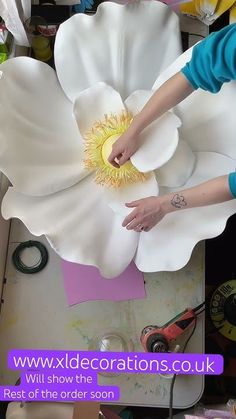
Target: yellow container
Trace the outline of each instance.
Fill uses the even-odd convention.
[[[42,36],[36,36],[31,39],[31,44],[34,54],[35,58],[41,61],[45,61],[43,62],[50,60],[52,56],[52,52],[50,44],[50,39],[46,37]]]
[[[32,16],[25,22],[25,26],[29,42],[33,50],[35,58],[41,61],[49,61],[52,56],[52,51],[50,43],[50,37],[47,36],[48,32],[48,27],[47,23],[43,17],[37,16]]]

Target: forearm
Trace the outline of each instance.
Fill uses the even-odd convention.
[[[234,172],[229,175],[218,177],[194,187],[180,191],[160,196],[152,196],[128,203],[126,203],[126,206],[134,210],[123,220],[122,226],[127,228],[129,230],[134,230],[138,232],[144,231],[148,231],[152,228],[166,216],[166,214],[175,211],[195,207],[206,206],[223,202],[236,198],[236,173]]]
[[[153,95],[146,104],[142,110],[134,119],[130,126],[129,130],[132,135],[137,135],[146,127],[152,122],[156,119],[175,106],[183,100],[195,90],[190,84],[184,75],[180,72],[179,72],[165,82]]]
[[[165,214],[178,210],[215,204],[227,201],[233,199],[233,197],[230,191],[228,179],[228,175],[218,177],[194,187],[185,190],[170,194],[161,197],[161,205]]]

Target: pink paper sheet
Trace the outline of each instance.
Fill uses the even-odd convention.
[[[64,284],[67,300],[69,306],[83,302],[93,300],[108,300],[115,301],[137,299],[142,299],[146,297],[143,274],[138,270],[133,262],[128,267],[121,275],[113,279],[106,279],[101,276],[97,268],[69,262],[62,260],[62,268],[64,279]]]

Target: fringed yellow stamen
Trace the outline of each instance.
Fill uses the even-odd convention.
[[[119,168],[116,168],[108,162],[108,158],[112,150],[112,146],[116,141],[128,128],[132,121],[133,117],[131,113],[124,110],[120,115],[113,115],[115,114],[105,115],[104,120],[95,122],[91,129],[86,134],[84,137],[85,143],[85,156],[84,163],[87,168],[91,168],[96,170],[96,174],[95,179],[96,183],[107,186],[118,188],[125,185],[145,181],[149,176],[149,174],[140,172],[134,167],[130,161],[127,162]]]

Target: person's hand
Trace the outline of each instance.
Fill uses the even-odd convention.
[[[119,167],[128,161],[132,155],[136,152],[139,146],[138,139],[133,136],[127,131],[122,135],[119,138],[113,145],[111,154],[108,158],[108,161],[115,167]]]
[[[162,198],[160,197],[150,196],[150,197],[131,202],[126,204],[127,208],[135,208],[124,220],[122,224],[123,227],[126,227],[127,230],[134,230],[138,232],[144,231],[146,232],[152,229],[166,214],[163,208],[162,203]]]

